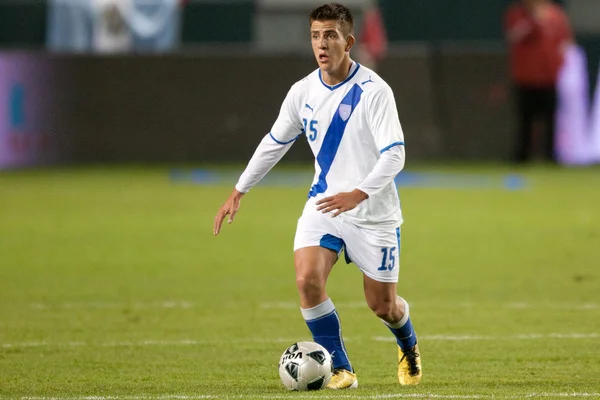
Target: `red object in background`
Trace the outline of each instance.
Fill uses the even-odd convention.
[[[361,31],[360,42],[371,58],[377,61],[381,61],[386,56],[388,42],[387,35],[383,18],[378,7],[369,8],[364,14],[363,19],[363,25]]]
[[[518,84],[526,86],[541,87],[553,86],[556,82],[563,60],[565,47],[572,39],[573,35],[566,15],[557,4],[548,4],[544,10],[542,17],[536,18],[521,4],[513,4],[506,12],[504,22],[504,28],[509,42],[511,75],[514,81]]]

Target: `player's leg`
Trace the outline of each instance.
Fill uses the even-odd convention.
[[[318,246],[310,246],[308,247],[300,248],[294,252],[294,261],[296,276],[296,283],[300,298],[300,305],[303,310],[311,309],[320,305],[327,301],[329,298],[326,292],[326,285],[327,279],[334,265],[338,258],[338,254],[333,250]]]
[[[335,222],[318,212],[313,213],[305,211],[298,223],[294,247],[295,251],[294,256],[297,288],[300,296],[301,310],[303,316],[315,342],[320,344],[328,350],[332,357],[333,366],[337,373],[332,379],[328,387],[337,388],[357,387],[357,380],[347,354],[344,344],[339,316],[332,301],[327,294],[326,289],[327,279],[334,265],[343,246],[343,241],[331,233],[336,231]],[[340,381],[341,376],[346,377]]]
[[[400,253],[400,229],[389,228],[378,230],[366,229],[350,224],[346,224],[343,231],[347,255],[363,272],[364,279],[364,291],[367,304],[396,337],[399,355],[398,376],[399,382],[404,385],[413,385],[419,383],[422,375],[420,356],[417,343],[417,338],[410,318],[408,304],[397,295],[397,283],[400,265],[399,261]]]
[[[337,252],[330,249],[316,246],[297,249],[294,254],[296,273],[296,283],[300,297],[302,314],[315,342],[319,343],[328,350],[332,357],[334,370],[336,374],[329,383],[328,387],[336,389],[351,387],[357,387],[357,381],[351,365],[345,348],[341,331],[341,323],[333,302],[326,293],[326,286],[327,278],[338,256]]]
[[[415,385],[420,382],[422,375],[422,370],[419,350],[417,342],[417,337],[411,322],[408,303],[397,294],[397,284],[377,281],[364,274],[364,287],[365,297],[368,305],[371,309],[382,321],[395,336],[398,346],[398,376],[399,382],[403,385]]]

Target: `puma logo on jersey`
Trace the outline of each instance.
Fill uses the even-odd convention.
[[[361,83],[361,85],[364,85],[370,82],[373,83],[375,82],[373,81],[371,76],[370,75],[368,80]]]

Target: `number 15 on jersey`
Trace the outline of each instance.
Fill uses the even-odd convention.
[[[317,130],[316,126],[319,122],[315,120],[307,121],[307,119],[303,119],[304,129],[304,130],[307,134],[307,138],[311,141],[315,140],[317,136]],[[310,130],[310,134],[309,135],[308,130]]]

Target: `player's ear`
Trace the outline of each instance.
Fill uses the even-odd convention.
[[[346,44],[345,51],[348,52],[349,52],[355,43],[356,41],[355,37],[353,35],[349,35],[346,40]]]

